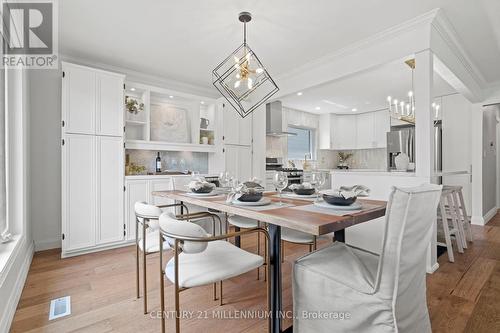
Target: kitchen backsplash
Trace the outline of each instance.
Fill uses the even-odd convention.
[[[161,151],[160,150],[160,155],[162,162],[162,170],[177,171],[184,171],[188,170],[193,171],[197,171],[203,174],[208,173],[208,153],[196,152]],[[133,163],[137,165],[146,167],[146,173],[155,173],[155,163],[158,151],[148,150],[137,150],[133,149],[125,151],[129,156],[129,163]]]
[[[354,154],[349,158],[347,163],[350,169],[366,169],[387,170],[387,157],[385,148],[378,148],[376,149],[365,149],[347,150],[343,152],[345,152]],[[323,162],[329,165],[327,168],[336,168],[339,162],[338,157],[338,151],[334,150],[332,151],[322,150],[318,150],[318,163],[320,166],[322,159],[328,162]],[[324,168],[319,166],[318,166],[320,168]],[[323,156],[326,154],[326,157]]]

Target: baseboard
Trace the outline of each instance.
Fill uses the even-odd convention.
[[[62,258],[66,258],[92,253],[109,250],[128,246],[135,244],[135,240],[128,240],[117,243],[107,245],[103,245],[85,249],[80,250],[76,250],[69,252],[62,251],[61,256]]]
[[[8,332],[12,323],[15,313],[29,270],[33,256],[34,250],[34,245],[32,241],[28,247],[26,252],[18,274],[16,280],[15,284],[12,289],[4,310],[0,322],[0,332]]]
[[[484,223],[484,218],[481,216],[472,216],[471,219],[471,224],[475,225],[484,226],[485,222]]]
[[[61,248],[61,241],[58,237],[58,239],[46,240],[39,241],[35,241],[35,246],[34,248],[35,252],[41,251],[58,248]]]
[[[498,210],[498,208],[497,207],[493,207],[490,211],[487,212],[483,218],[484,220],[484,225],[485,225],[497,214]]]

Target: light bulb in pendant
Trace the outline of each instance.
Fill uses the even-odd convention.
[[[257,74],[259,74],[263,73],[264,69],[263,71],[263,68],[257,68],[256,71]]]
[[[409,91],[408,93],[408,97],[412,97],[413,95],[413,91]]]
[[[253,81],[250,77],[249,79],[248,77],[247,82],[248,89],[252,89],[253,85]]]
[[[234,88],[238,88],[240,86],[240,82],[242,81],[239,80],[234,83]]]

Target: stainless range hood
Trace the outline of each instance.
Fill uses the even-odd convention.
[[[283,131],[282,106],[282,101],[274,101],[266,104],[266,135],[271,136],[288,136],[297,135],[294,133]]]

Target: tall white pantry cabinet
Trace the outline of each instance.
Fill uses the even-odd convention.
[[[62,256],[66,257],[111,247],[125,242],[124,203],[124,103],[123,95],[124,75],[63,62],[62,97]]]

